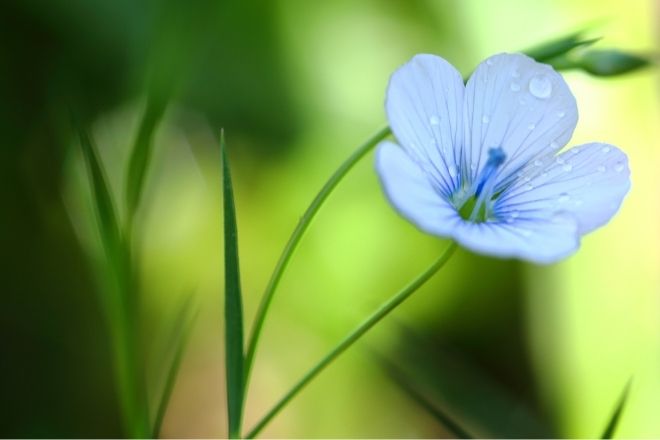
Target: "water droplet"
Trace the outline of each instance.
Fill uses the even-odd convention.
[[[534,130],[536,127],[537,126],[533,123],[531,123],[528,125],[528,129],[530,130]]]
[[[576,199],[574,202],[575,206],[579,206],[578,207],[584,204],[584,201],[579,199]]]
[[[541,167],[543,164],[543,162],[541,160],[537,159],[532,163],[537,167]]]
[[[530,182],[532,180],[530,176],[528,175],[526,175],[523,177],[523,181],[526,182]]]
[[[525,189],[528,191],[534,189],[534,185],[530,183],[528,183],[525,185]]]
[[[551,142],[549,146],[550,146],[551,149],[559,149],[559,144],[557,142],[553,141],[554,142]]]
[[[429,121],[431,125],[439,125],[440,121],[440,118],[436,115],[434,115],[430,117]]]
[[[563,111],[558,111],[557,113],[557,117],[559,118],[563,118],[565,116],[565,112]]]
[[[526,105],[526,100],[524,98],[520,98],[519,100],[519,104],[523,106]]]
[[[611,148],[612,147],[605,145],[607,146],[603,146],[601,150],[603,152],[601,153],[606,153],[610,152]]]
[[[552,93],[552,83],[546,75],[540,74],[533,77],[530,81],[529,86],[529,90],[531,94],[537,98],[542,99],[546,99],[550,97]]]
[[[452,178],[457,176],[457,169],[455,165],[450,165],[448,169],[449,174]]]
[[[565,161],[561,156],[556,158],[556,163],[560,165],[562,165],[566,162]]]
[[[623,162],[617,162],[614,168],[615,171],[618,172],[622,172],[624,170],[625,166]]]
[[[517,82],[512,82],[510,85],[510,87],[511,91],[516,92],[520,91],[521,87]]]
[[[569,150],[573,156],[574,155],[575,155],[579,153],[580,151],[580,147],[575,147]]]
[[[514,68],[512,71],[512,76],[516,78],[520,77],[520,73],[518,69],[519,68]]]
[[[541,177],[545,178],[549,175],[548,174],[547,172],[543,172],[541,175]]]
[[[566,193],[561,193],[558,198],[558,200],[560,203],[564,203],[570,200],[570,195]]]
[[[482,121],[484,124],[488,124],[490,121],[490,119],[488,115],[485,115],[482,117]]]
[[[470,167],[472,171],[475,171],[477,168],[477,164],[475,163],[471,163]]]
[[[510,217],[515,219],[515,218],[519,217],[519,211],[515,210],[510,212]]]
[[[488,58],[486,61],[486,65],[487,63],[490,67],[491,66],[495,63],[494,62],[492,58]]]
[[[529,230],[525,229],[521,229],[520,231],[522,235],[526,237],[530,237],[532,234],[533,233]]]
[[[597,167],[597,171],[601,173],[604,173],[606,171],[606,167],[602,165],[601,165]]]
[[[569,172],[572,171],[573,167],[573,165],[569,163],[565,163],[562,168],[565,172]]]

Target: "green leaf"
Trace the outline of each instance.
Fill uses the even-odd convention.
[[[129,437],[145,437],[149,435],[148,409],[137,343],[139,331],[136,319],[137,305],[136,297],[132,294],[132,284],[129,252],[120,230],[118,219],[105,174],[90,136],[82,127],[78,127],[83,153],[91,183],[94,204],[101,238],[111,276],[110,290],[104,299],[104,304],[108,309],[110,329],[113,340],[117,379],[123,419]]]
[[[474,438],[472,435],[443,410],[439,406],[432,402],[421,392],[417,388],[413,382],[394,364],[379,356],[378,361],[384,368],[390,378],[415,402],[424,409],[444,427],[454,434],[457,438],[466,439]]]
[[[591,50],[586,52],[576,61],[576,65],[588,73],[597,76],[613,76],[631,72],[650,65],[651,61],[644,57],[619,50],[613,49],[607,49],[603,50]]]
[[[600,438],[603,439],[609,439],[613,438],[628,398],[631,384],[631,380],[629,380],[624,389],[621,395],[614,411],[607,425]]]
[[[225,281],[225,332],[227,399],[229,438],[236,438],[240,437],[240,427],[242,415],[242,404],[244,396],[244,381],[243,324],[237,234],[236,216],[231,177],[224,137],[224,131],[220,134],[220,145],[222,154],[223,174],[224,220]]]
[[[126,179],[126,223],[128,228],[131,228],[133,219],[140,202],[144,186],[145,179],[152,154],[154,133],[164,113],[167,106],[168,99],[165,93],[157,91],[159,90],[152,86],[147,98],[147,105],[139,126],[138,132],[132,150]]]
[[[116,272],[115,275],[121,277],[123,264],[123,245],[117,215],[104,171],[101,165],[95,148],[89,135],[86,130],[79,128],[79,135],[84,156],[90,178],[97,219],[102,242],[108,261]]]
[[[193,307],[193,295],[189,295],[181,307],[174,321],[172,333],[168,339],[169,344],[173,347],[173,354],[168,368],[166,374],[161,397],[159,401],[152,431],[152,438],[159,438],[162,425],[174,387],[185,351],[187,347],[192,330],[199,314],[199,307]]]

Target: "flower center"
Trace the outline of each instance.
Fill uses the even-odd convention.
[[[496,171],[505,161],[506,155],[501,147],[490,148],[488,152],[489,155],[488,160],[477,180],[476,190],[473,196],[468,199],[459,210],[462,218],[472,222],[483,222],[489,219],[494,198],[494,192],[496,181]]]

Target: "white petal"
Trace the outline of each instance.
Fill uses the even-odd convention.
[[[389,200],[398,212],[425,232],[445,237],[449,236],[456,218],[460,219],[458,212],[443,197],[434,187],[432,182],[427,175],[408,155],[402,148],[391,142],[385,142],[379,144],[376,156],[376,170]]]
[[[568,142],[576,125],[578,116],[576,102],[563,78],[549,66],[537,62],[523,54],[500,54],[489,58],[479,65],[468,81],[465,94],[465,163],[476,164],[473,179],[484,165],[490,148],[501,147],[508,157],[498,172],[497,190],[505,186],[520,168],[537,157],[556,152]]]
[[[500,222],[469,223],[464,221],[458,222],[455,226],[453,235],[461,245],[477,253],[505,258],[517,258],[540,264],[547,264],[555,262],[570,255],[579,248],[579,237],[575,220],[571,217],[556,216],[552,218],[527,217],[514,220],[509,223]]]
[[[579,234],[585,234],[607,223],[619,208],[630,186],[628,163],[626,155],[614,146],[601,143],[591,143],[572,148],[554,158],[548,159],[534,171],[528,168],[526,176],[518,180],[497,199],[495,209],[497,215],[505,217],[513,211],[517,212],[520,217],[524,217],[525,212],[545,212],[547,217],[559,212],[569,213],[577,219]]]
[[[408,153],[412,159],[434,178],[443,195],[447,198],[460,186],[460,167],[458,150],[462,145],[463,128],[462,123],[464,86],[461,76],[456,69],[443,59],[433,55],[422,54],[416,56],[392,74],[387,91],[386,106],[387,116],[393,132],[400,144]]]

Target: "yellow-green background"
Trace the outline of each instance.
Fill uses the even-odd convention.
[[[143,4],[96,1],[57,6],[30,1],[10,3],[6,15],[3,71],[5,148],[2,167],[4,207],[3,309],[2,408],[0,434],[11,436],[120,436],[106,332],[95,292],[103,281],[96,269],[102,259],[82,160],[75,138],[66,128],[71,101],[84,107],[117,199],[121,199],[126,161],[144,105],[148,78],[175,78],[175,93],[157,134],[144,205],[137,218],[149,382],[154,395],[163,367],[157,362],[166,324],[184,295],[194,290],[202,307],[163,428],[164,437],[224,437],[226,430],[223,357],[221,188],[216,130],[224,126],[235,183],[246,324],[248,328],[277,257],[302,213],[328,176],[361,142],[386,123],[382,104],[389,74],[417,52],[439,53],[467,75],[483,58],[498,52],[520,50],[590,24],[592,36],[603,36],[597,47],[617,47],[645,53],[657,51],[659,6],[653,1],[348,1],[198,2],[154,1]],[[566,261],[546,267],[479,257],[461,250],[434,280],[312,383],[263,432],[268,437],[436,437],[448,434],[388,378],[374,353],[402,362],[403,328],[410,328],[460,352],[552,426],[557,437],[598,437],[627,381],[632,377],[630,397],[617,434],[623,437],[660,436],[660,175],[658,74],[649,69],[613,79],[597,79],[575,71],[565,75],[577,100],[580,117],[571,145],[596,140],[618,145],[630,156],[632,188],[618,215],[607,226],[584,238],[582,248]],[[445,242],[417,231],[385,202],[369,155],[352,171],[323,208],[285,274],[264,329],[247,404],[245,424],[250,427],[326,351],[378,305],[426,267],[442,250]]]

